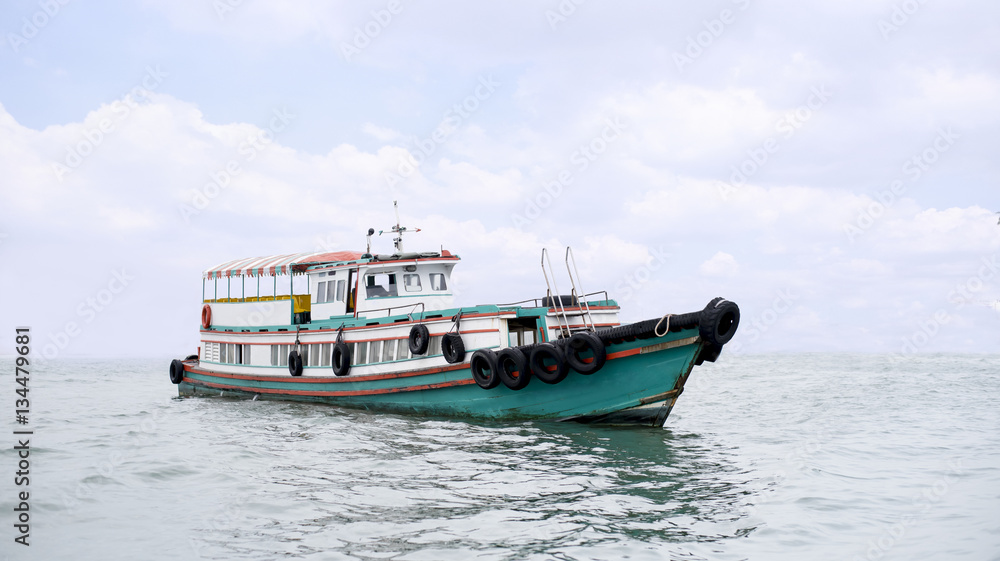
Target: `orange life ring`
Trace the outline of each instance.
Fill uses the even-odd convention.
[[[201,320],[201,325],[203,329],[208,329],[211,325],[212,313],[210,305],[206,304],[202,307]]]

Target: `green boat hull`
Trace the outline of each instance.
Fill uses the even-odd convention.
[[[383,375],[334,378],[254,376],[241,376],[219,373],[201,368],[197,361],[184,362],[184,377],[179,386],[180,396],[217,395],[325,403],[337,406],[387,412],[501,421],[542,420],[569,420],[589,423],[662,426],[680,393],[704,345],[697,329],[687,329],[662,336],[607,345],[608,359],[603,368],[594,374],[584,375],[573,371],[558,384],[547,384],[535,378],[525,388],[515,391],[503,385],[485,390],[474,383],[468,363]]]

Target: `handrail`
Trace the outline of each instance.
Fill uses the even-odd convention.
[[[408,304],[400,306],[373,309],[369,310],[357,310],[358,314],[364,313],[366,314],[370,312],[387,311],[387,317],[392,315],[392,309],[415,308],[418,306],[421,308],[420,314],[422,319],[425,312],[425,307],[424,302],[416,302],[418,303]],[[411,321],[414,312],[410,312],[408,315]]]
[[[582,279],[579,274],[575,260],[575,257],[570,246],[566,247],[566,258],[565,260],[569,277],[573,287],[572,292],[573,297],[577,299],[577,306],[585,308],[585,319],[584,323],[586,327],[586,320],[590,320],[590,327],[591,331],[596,331],[596,326],[591,315],[589,304],[585,301],[579,299],[577,295],[577,284],[572,273],[576,272],[576,280],[580,280],[581,292],[582,290]],[[570,269],[570,260],[572,259],[573,270]]]
[[[551,260],[548,257],[547,248],[542,248],[541,265],[547,288],[547,294],[550,300],[557,302],[557,306],[553,306],[557,311],[562,313],[563,319],[565,326],[560,326],[560,331],[564,331],[566,335],[570,332],[568,316],[563,305],[561,296],[558,294],[559,290],[555,278],[554,269],[551,264]],[[549,269],[553,271],[552,280],[552,284],[550,287],[548,274],[545,267],[548,260]],[[552,291],[554,285],[557,293],[553,298]],[[558,313],[557,318],[558,321]]]

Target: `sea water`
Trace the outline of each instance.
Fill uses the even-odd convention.
[[[0,440],[0,558],[14,560],[127,559],[494,560],[673,559],[1000,560],[1000,356],[783,355],[735,356],[723,354],[718,363],[698,367],[664,428],[615,428],[562,423],[498,423],[373,413],[322,405],[220,398],[178,398],[168,379],[168,360],[62,360],[34,369],[30,389],[30,547],[15,542],[17,450],[13,374],[3,384],[10,429]]]

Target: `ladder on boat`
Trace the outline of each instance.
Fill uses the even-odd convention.
[[[583,328],[577,330],[596,331],[596,326],[593,320],[589,304],[584,300],[586,293],[582,292],[582,284],[580,276],[571,247],[567,246],[566,251],[565,262],[570,282],[572,287],[570,301],[580,310],[575,313],[568,313],[564,304],[557,285],[554,269],[549,258],[547,248],[542,248],[541,265],[547,288],[546,299],[557,312],[557,326],[563,337],[569,337],[571,333],[570,317],[580,317],[583,321]],[[556,290],[553,295],[553,286]],[[550,282],[550,270],[551,272],[551,285]]]

